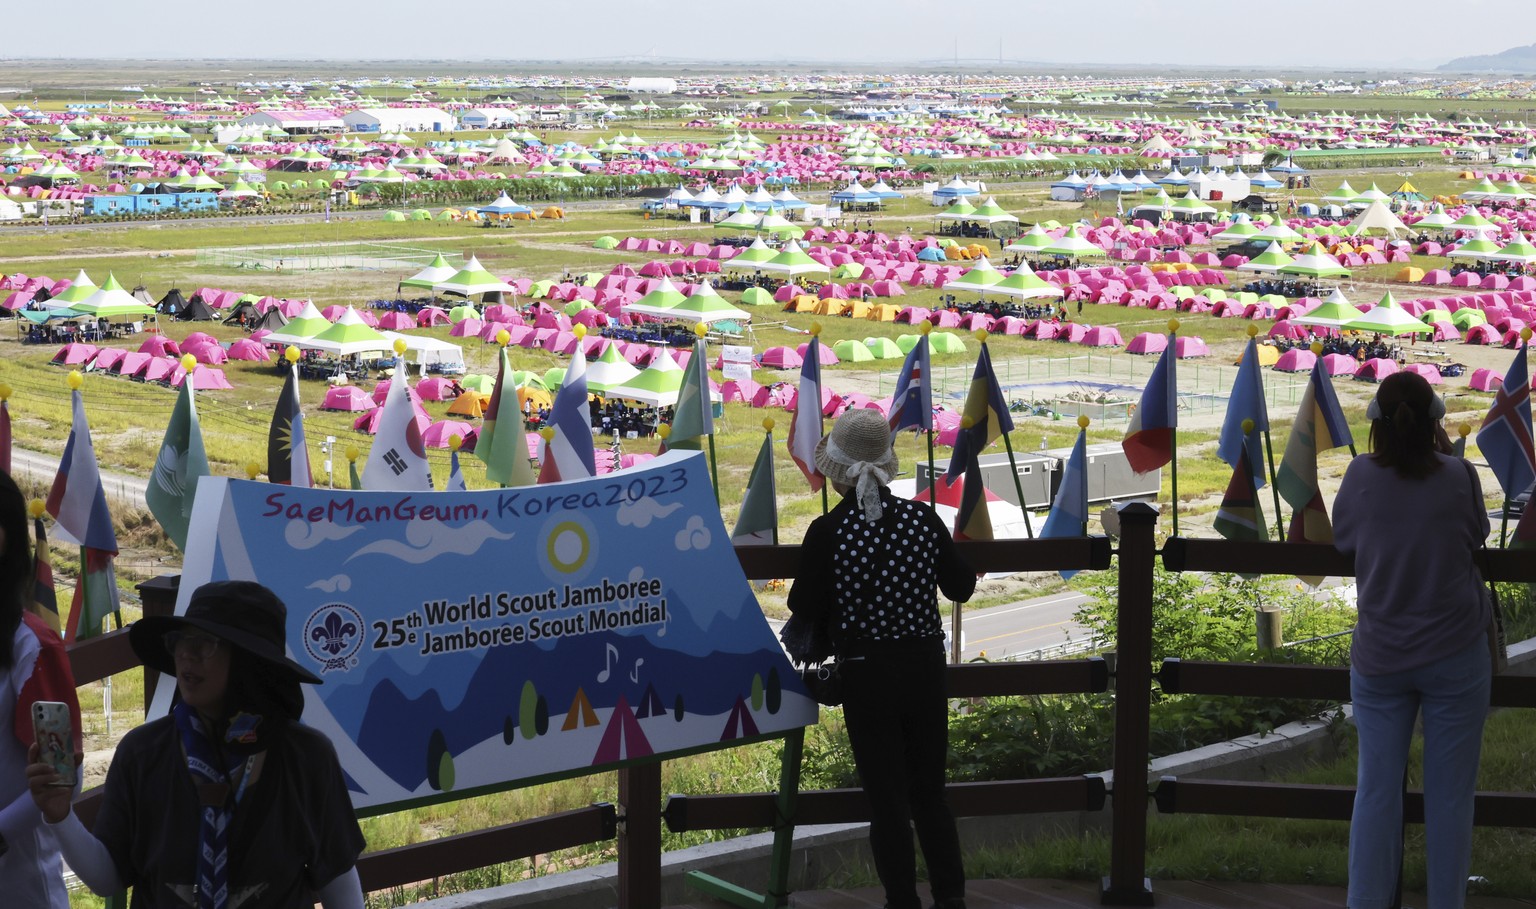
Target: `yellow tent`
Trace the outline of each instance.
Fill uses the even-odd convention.
[[[1279,349],[1269,344],[1260,344],[1256,346],[1259,359],[1259,365],[1263,367],[1273,366],[1278,360],[1280,355]],[[1244,356],[1241,353],[1238,358],[1234,361],[1234,365],[1240,365]]]
[[[858,319],[862,319],[867,317],[871,304],[861,299],[852,299],[845,301],[841,301],[844,305],[841,314],[846,317]]]
[[[457,397],[448,409],[447,413],[451,415],[466,416],[472,418],[479,418],[483,416],[484,408],[489,401],[489,396],[472,390],[467,390]]]
[[[900,311],[900,307],[890,304],[875,304],[870,306],[869,311],[866,317],[869,321],[890,322],[894,322]]]
[[[1418,283],[1424,278],[1425,272],[1420,268],[1411,266],[1407,266],[1399,270],[1394,276],[1394,280],[1401,282],[1412,283]]]
[[[564,220],[564,210],[557,206],[549,206],[538,216],[542,218]]]
[[[835,316],[842,315],[846,307],[845,301],[833,298],[819,299],[814,308],[814,313],[818,315]]]
[[[531,409],[536,410],[541,407],[552,407],[552,398],[550,393],[544,389],[531,386],[522,386],[517,388],[520,409],[526,405],[531,405]]]
[[[784,305],[784,310],[791,312],[815,312],[817,305],[821,302],[816,297],[802,294],[794,297]]]

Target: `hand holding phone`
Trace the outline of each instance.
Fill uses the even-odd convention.
[[[49,765],[58,773],[60,780],[49,785],[61,788],[73,788],[77,778],[74,745],[74,730],[68,705],[62,702],[50,701],[37,701],[32,704],[34,732],[39,750],[39,760]]]

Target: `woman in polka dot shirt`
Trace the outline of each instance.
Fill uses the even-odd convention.
[[[828,622],[844,681],[844,717],[859,774],[871,808],[870,843],[888,909],[920,909],[912,828],[923,848],[936,909],[964,909],[965,879],[955,822],[944,793],[949,707],[944,687],[946,661],[937,592],[956,602],[966,602],[974,591],[976,575],[959,555],[946,527],[929,506],[894,496],[887,487],[899,468],[886,421],[872,408],[845,412],[816,449],[816,466],[843,498],[835,508],[812,523],[802,544],[802,565],[789,597],[789,608],[797,615]]]

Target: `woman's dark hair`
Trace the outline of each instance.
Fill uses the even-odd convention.
[[[1389,376],[1381,382],[1374,400],[1380,415],[1372,421],[1369,440],[1373,458],[1376,462],[1393,468],[1401,475],[1416,479],[1423,479],[1441,466],[1436,454],[1435,431],[1438,419],[1435,413],[1435,394],[1425,378],[1413,372],[1398,372]]]
[[[0,530],[4,536],[3,551],[0,551],[0,669],[10,669],[14,658],[13,643],[16,629],[20,623],[27,599],[27,588],[31,576],[32,564],[26,499],[9,474],[0,471]]]

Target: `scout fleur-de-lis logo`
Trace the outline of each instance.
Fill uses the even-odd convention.
[[[322,672],[348,669],[358,664],[355,656],[363,641],[363,621],[356,609],[344,603],[332,603],[321,607],[311,614],[305,626],[303,639],[305,650],[311,658],[322,666]]]

